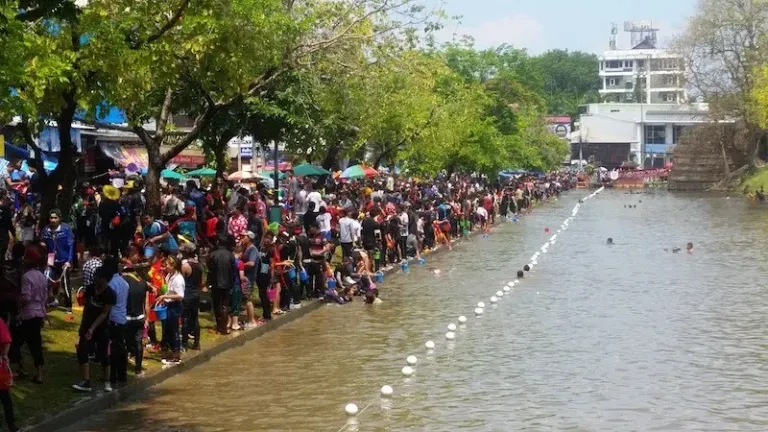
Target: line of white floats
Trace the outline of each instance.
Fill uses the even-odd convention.
[[[578,213],[580,208],[581,204],[594,197],[603,191],[605,187],[601,187],[591,194],[582,199],[574,207],[572,211],[572,215],[564,220],[559,229],[542,245],[540,249],[533,254],[528,265],[532,271],[538,264],[538,259],[542,254],[546,254],[548,250],[551,246],[555,245],[559,235],[568,229],[570,223]],[[507,283],[502,289],[495,292],[489,299],[490,303],[494,304],[498,302],[516,286],[521,283],[519,279],[516,279]],[[412,376],[415,372],[414,368],[418,362],[418,358],[414,355],[409,355],[406,359],[406,365],[401,368],[401,374],[406,377]],[[448,324],[445,338],[448,342],[455,340],[456,336],[455,332],[458,327],[454,322]],[[345,407],[345,411],[349,416],[353,416],[357,415],[359,411],[358,406],[354,403],[348,403]],[[380,390],[381,397],[391,397],[394,393],[393,387],[389,385],[383,385]],[[479,301],[474,310],[475,316],[479,317],[484,314],[486,305],[483,301]],[[428,354],[432,352],[436,347],[435,341],[429,340],[425,342],[424,346]],[[463,325],[468,321],[467,317],[462,315],[458,317],[458,322]]]

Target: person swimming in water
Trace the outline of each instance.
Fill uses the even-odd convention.
[[[692,242],[688,242],[686,248],[688,253],[692,253],[694,249],[694,246]]]
[[[607,244],[610,245],[614,245],[614,243],[613,239],[609,237],[607,240]]]
[[[517,277],[519,278],[523,278],[524,276],[524,271],[520,270],[518,271],[517,272]]]
[[[523,269],[525,272],[529,272],[531,269],[529,265],[525,265]]]

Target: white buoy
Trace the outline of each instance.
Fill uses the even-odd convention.
[[[407,364],[412,366],[417,364],[417,357],[413,355],[409,355],[406,360]]]
[[[455,338],[455,333],[450,331],[445,334],[445,338],[448,340],[454,340]]]
[[[501,291],[497,291],[496,294],[497,297],[501,297],[505,294]]]
[[[431,341],[427,341],[425,344],[426,349],[430,350],[435,348],[435,344],[434,342],[430,340]]]
[[[498,300],[499,299],[495,296],[493,296],[490,298],[490,302],[492,303],[496,303]]]
[[[479,308],[479,307],[474,310],[474,311],[477,316],[479,316],[483,314],[484,313],[483,308]]]
[[[458,328],[457,327],[454,323],[450,323],[447,327],[449,331],[454,331]]]
[[[462,316],[464,315],[460,316],[459,315],[458,320],[461,324],[462,322],[462,324],[467,322],[467,320],[466,316]]]
[[[506,292],[508,292],[512,289],[508,286],[506,286],[502,289]]]
[[[411,376],[414,372],[413,368],[409,366],[404,366],[401,370],[402,374],[406,376]]]
[[[477,305],[478,308],[485,308],[485,303],[481,301],[482,302],[478,302]]]
[[[507,286],[512,287],[514,287],[515,283],[514,281],[510,281],[507,285]]]
[[[380,392],[382,396],[391,396],[393,393],[393,389],[392,387],[388,385],[384,385],[383,387],[382,385]]]
[[[546,254],[547,253],[547,249],[546,249],[542,252]]]
[[[532,267],[538,265],[538,264],[537,260],[535,260],[531,262],[532,266]]]
[[[350,403],[345,406],[345,411],[348,415],[352,416],[357,414],[358,413],[358,409],[357,405],[353,403]]]
[[[515,285],[520,283],[521,282],[517,279],[515,279],[514,282]]]

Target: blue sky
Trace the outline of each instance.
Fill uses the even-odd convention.
[[[630,20],[650,20],[660,29],[659,38],[662,45],[684,26],[688,18],[694,13],[696,0],[429,0],[437,4],[441,4],[448,16],[461,15],[461,23],[448,22],[439,39],[449,40],[454,32],[475,36],[477,47],[482,48],[506,43],[519,47],[524,47],[534,54],[557,48],[599,53],[607,49],[612,21],[619,25],[618,48],[629,47],[629,35],[623,32],[623,22]]]

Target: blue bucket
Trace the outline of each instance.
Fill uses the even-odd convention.
[[[401,268],[403,272],[408,271],[409,266],[407,262],[403,262],[401,265]]]
[[[384,282],[384,273],[380,271],[375,274],[375,280],[377,284],[380,284]]]
[[[296,270],[294,267],[290,267],[287,273],[289,279],[291,280],[295,280],[296,278]]]
[[[419,260],[419,264],[423,266],[426,262],[425,258],[420,258]]]
[[[302,269],[300,273],[300,281],[305,283],[309,281],[309,278],[307,273],[305,269]]]
[[[147,258],[151,258],[154,256],[154,252],[155,252],[154,248],[155,247],[147,245],[149,246],[145,246],[144,251],[144,256]]]
[[[164,305],[158,305],[154,307],[154,311],[158,319],[159,320],[163,321],[167,319],[168,315],[168,311],[166,306]]]
[[[328,278],[330,279],[327,279],[327,285],[328,289],[335,289],[336,287],[336,280],[332,278]]]

